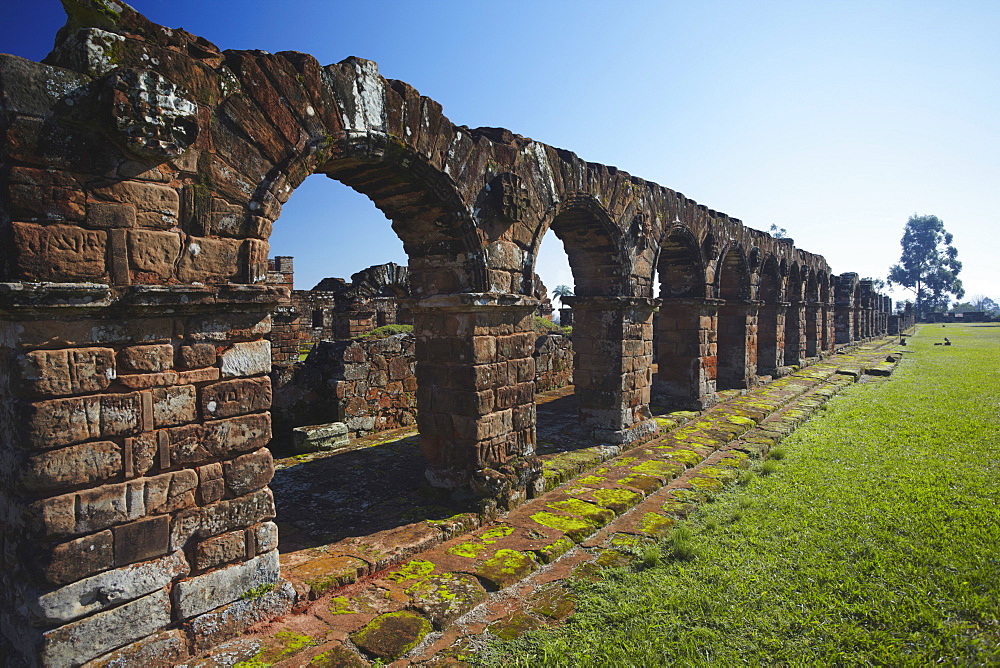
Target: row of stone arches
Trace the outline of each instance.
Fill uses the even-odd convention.
[[[709,406],[720,389],[745,387],[782,366],[883,331],[888,304],[855,275],[834,276],[825,260],[656,184],[504,130],[455,126],[434,102],[403,82],[383,79],[374,63],[354,58],[324,67],[307,54],[220,50],[205,39],[153,24],[126,5],[100,0],[64,0],[70,19],[43,64],[0,54],[0,98],[3,358],[0,527],[3,538],[3,632],[18,653],[54,665],[81,662],[181,622],[189,624],[246,593],[236,583],[273,581],[278,573],[270,478],[270,331],[274,306],[287,296],[287,287],[266,284],[269,233],[296,187],[310,174],[325,174],[368,196],[387,215],[406,252],[416,346],[420,440],[431,484],[511,505],[528,493],[541,468],[535,453],[533,285],[537,249],[550,229],[563,241],[574,276],[575,381],[582,427],[598,442],[636,443],[657,432],[648,407],[654,391],[677,405]],[[147,587],[75,607],[46,603],[115,580],[136,563],[159,564]],[[653,380],[654,314],[657,310],[658,380]],[[121,627],[114,637],[93,630]]]

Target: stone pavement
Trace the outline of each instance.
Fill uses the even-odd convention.
[[[492,523],[482,523],[477,514],[426,496],[413,481],[422,469],[414,463],[419,454],[412,436],[394,434],[388,442],[366,443],[358,450],[308,462],[281,459],[274,483],[280,516],[295,518],[282,525],[282,572],[296,591],[294,611],[257,626],[241,638],[217,645],[184,666],[366,666],[376,659],[394,665],[455,665],[492,635],[509,638],[563,620],[573,612],[573,600],[566,581],[574,577],[599,577],[600,568],[641,558],[643,545],[667,536],[673,524],[712,494],[737,478],[753,457],[760,457],[844,386],[868,377],[889,375],[901,357],[886,338],[847,350],[699,413],[687,412],[658,417],[662,431],[657,439],[626,450],[609,445],[571,449],[540,437],[540,451],[545,460],[545,492]],[[380,497],[359,482],[373,460],[389,478],[389,492]],[[304,503],[299,492],[332,480],[337,491]],[[362,536],[353,534],[366,516],[381,530]],[[358,505],[361,514],[332,517],[334,509]],[[553,411],[549,437],[566,433]],[[565,393],[548,399],[569,406]]]

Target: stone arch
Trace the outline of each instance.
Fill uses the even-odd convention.
[[[860,281],[855,281],[851,294],[852,322],[852,340],[856,341],[864,338],[863,329],[863,311],[864,307],[862,297],[862,286]]]
[[[620,229],[615,225],[607,211],[593,196],[580,194],[566,197],[557,207],[549,219],[539,227],[538,242],[550,228],[563,244],[574,277],[576,297],[622,296],[626,294],[625,278],[627,274],[623,246],[623,236]]]
[[[480,234],[452,179],[411,147],[379,136],[358,138],[343,136],[336,140],[310,147],[273,170],[257,186],[248,206],[250,210],[280,210],[280,205],[293,195],[294,188],[310,174],[322,174],[345,185],[366,196],[389,220],[393,230],[402,242],[407,254],[412,297],[419,298],[433,295],[485,291],[488,280]]]
[[[762,265],[759,276],[758,289],[758,299],[763,302],[767,303],[776,304],[782,300],[781,296],[781,277],[776,259],[773,255],[769,255],[765,260]]]
[[[824,273],[810,268],[807,271],[807,277],[805,285],[805,291],[804,295],[806,302],[814,304],[820,302],[820,284],[824,278]]]
[[[784,347],[783,362],[784,366],[798,366],[802,364],[804,359],[806,346],[805,342],[806,318],[803,296],[804,285],[802,269],[798,261],[792,261],[789,266],[788,276],[786,280],[786,300],[788,304],[785,315],[784,324]]]
[[[737,244],[730,244],[719,262],[715,288],[718,295],[724,302],[719,307],[718,318],[717,369],[718,389],[747,388],[753,383],[756,373],[757,351],[756,339],[757,309],[750,301],[750,274],[742,247]]]
[[[779,265],[775,255],[768,255],[763,262],[759,273],[757,293],[758,306],[757,337],[757,372],[762,375],[777,376],[782,363],[784,344],[784,330],[785,306],[782,302],[782,283]]]
[[[794,302],[801,302],[803,299],[803,291],[804,287],[803,272],[798,262],[794,260],[788,267],[785,294],[785,301]]]
[[[0,53],[5,137],[0,137],[0,217],[4,222],[3,354],[12,376],[0,392],[14,429],[0,446],[2,496],[11,508],[0,519],[7,553],[32,557],[8,560],[1,600],[7,636],[23,639],[14,661],[76,665],[129,645],[139,653],[145,637],[165,632],[182,647],[194,647],[194,627],[238,634],[245,623],[289,609],[296,593],[280,579],[269,450],[271,401],[269,328],[288,287],[266,283],[267,240],[283,203],[309,174],[325,174],[367,195],[390,219],[410,258],[420,388],[420,433],[433,484],[479,499],[486,514],[513,507],[535,486],[541,465],[534,455],[532,245],[549,226],[561,237],[577,269],[581,317],[579,351],[590,358],[581,411],[601,442],[634,442],[655,433],[647,404],[653,302],[648,297],[655,249],[643,247],[665,220],[683,220],[700,248],[706,288],[698,319],[705,342],[689,368],[693,402],[712,402],[715,388],[714,330],[717,316],[720,379],[727,388],[752,384],[757,352],[747,239],[778,249],[727,216],[666,189],[498,128],[460,128],[444,117],[440,105],[402,82],[384,79],[373,62],[353,58],[325,67],[306,54],[221,50],[203,38],[153,24],[122,2],[63,0],[72,17],[43,64]],[[42,619],[41,595],[66,587],[69,596],[102,582],[122,582],[135,563],[154,562],[157,584],[69,612],[70,618]],[[828,282],[849,342],[856,274]],[[119,625],[114,634],[78,634],[79,629],[108,628],[127,615],[144,623]],[[477,212],[480,193],[492,183],[491,211]],[[265,597],[239,598],[272,587]]]
[[[674,225],[669,230],[661,243],[657,261],[657,269],[660,285],[660,298],[704,298],[706,294],[705,264],[696,238],[688,228],[682,225]]]
[[[750,298],[750,274],[746,258],[742,248],[737,244],[730,244],[725,253],[719,261],[719,265],[716,271],[715,286],[716,293],[720,299],[729,300],[746,300]]]

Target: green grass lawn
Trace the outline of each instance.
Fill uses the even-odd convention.
[[[483,660],[510,665],[626,666],[675,665],[1000,665],[1000,326],[926,325],[910,341],[903,361],[889,381],[861,383],[846,390],[779,446],[783,457],[767,462],[769,475],[757,475],[717,497],[684,522],[695,556],[687,561],[668,557],[653,567],[636,571],[612,570],[601,583],[577,583],[578,611],[567,625],[492,646]],[[953,346],[933,346],[947,335]]]

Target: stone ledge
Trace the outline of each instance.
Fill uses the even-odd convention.
[[[170,309],[194,308],[207,306],[213,308],[223,304],[237,307],[242,305],[271,306],[288,297],[289,288],[281,286],[244,284],[212,285],[140,285],[115,287],[102,283],[0,282],[0,313],[23,316],[55,309],[80,309],[92,310],[125,307],[131,309],[138,307]]]

